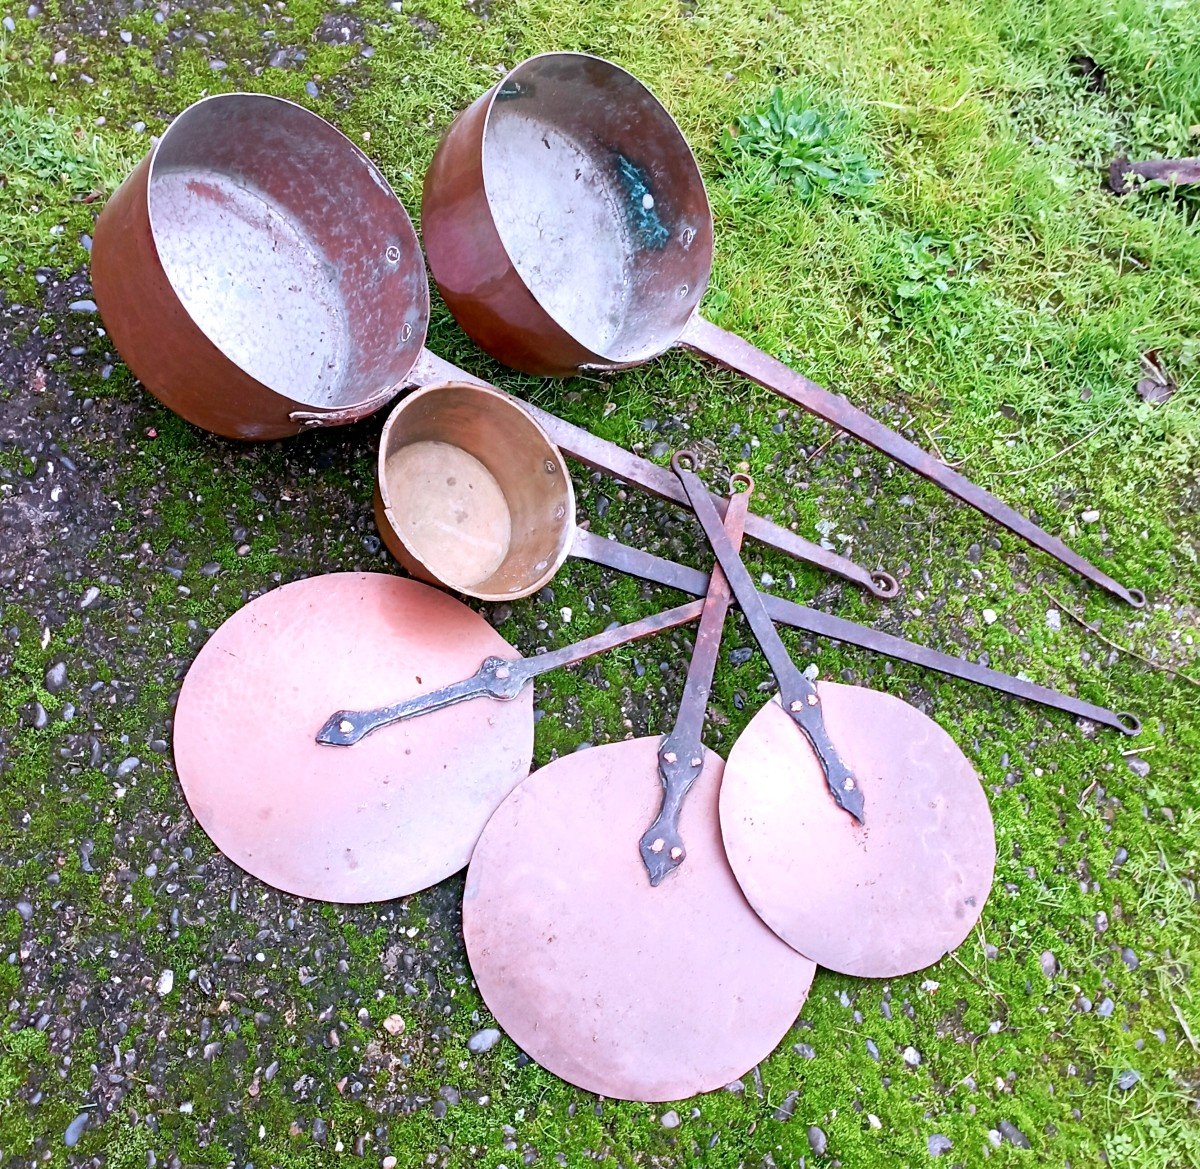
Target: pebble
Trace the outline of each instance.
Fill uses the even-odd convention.
[[[71,302],[68,307],[70,311],[82,313],[96,313],[98,309],[95,301],[90,299],[82,299]]]
[[[990,626],[996,622],[998,618],[998,615],[996,611],[990,608],[985,608],[982,613],[982,617],[985,623]]]
[[[1146,761],[1136,756],[1130,756],[1126,758],[1127,766],[1131,772],[1140,778],[1145,778],[1149,776],[1151,769],[1150,764]]]
[[[1015,1147],[1027,1149],[1031,1147],[1031,1143],[1024,1133],[1009,1121],[1001,1120],[998,1125],[999,1133]]]
[[[1050,951],[1046,951],[1042,953],[1040,961],[1042,972],[1048,978],[1053,978],[1058,973],[1059,965],[1056,956]]]
[[[1133,1069],[1120,1072],[1116,1082],[1118,1088],[1123,1091],[1130,1091],[1141,1079],[1141,1074]]]
[[[1092,524],[1098,521],[1100,517],[1100,512],[1096,509],[1089,509],[1082,512],[1080,516],[1081,522],[1088,524]]]
[[[48,723],[49,719],[48,714],[40,702],[35,700],[26,715],[26,723],[34,729],[43,729]]]
[[[403,1033],[405,1029],[405,1020],[398,1014],[392,1014],[383,1021],[383,1028],[390,1034],[394,1036]]]
[[[1061,630],[1061,614],[1056,608],[1050,608],[1046,614],[1046,623],[1049,629],[1056,632]]]
[[[674,1110],[670,1110],[661,1116],[660,1121],[661,1125],[665,1128],[672,1129],[679,1127],[681,1121],[678,1113]]]
[[[975,564],[979,563],[981,559],[981,547],[978,543],[974,543],[967,549],[967,558],[968,562]]]
[[[1128,969],[1132,971],[1137,969],[1140,964],[1135,952],[1131,949],[1126,947],[1121,950],[1121,957]]]
[[[909,1046],[904,1049],[902,1056],[905,1063],[911,1067],[917,1067],[921,1062],[921,1055],[914,1047]]]
[[[327,1140],[328,1134],[328,1128],[327,1123],[322,1117],[317,1117],[313,1122],[311,1129],[311,1134],[313,1141],[319,1145],[324,1146]]]
[[[66,1147],[73,1147],[80,1141],[90,1116],[86,1111],[77,1115],[70,1123],[65,1131],[63,1140]]]
[[[11,16],[5,16],[2,23],[5,30],[9,32],[14,32],[16,28],[15,22]]]
[[[381,1164],[381,1169],[395,1169],[397,1162],[397,1158],[393,1155],[388,1155],[383,1158]]]
[[[314,81],[308,81],[305,86],[305,90],[309,97],[314,98],[318,97],[319,91],[318,87]]]
[[[1105,997],[1096,1008],[1096,1013],[1098,1017],[1107,1018],[1112,1015],[1115,1007],[1113,1000],[1109,997]]]
[[[877,1062],[880,1060],[880,1055],[879,1050],[875,1042],[869,1038],[865,1041],[866,1049],[871,1058]]]
[[[807,1132],[808,1141],[811,1149],[814,1154],[819,1156],[824,1154],[827,1148],[828,1141],[825,1133],[819,1126],[810,1126]]]
[[[34,911],[30,902],[23,900],[17,902],[16,907],[18,913],[24,922],[28,922],[32,919]]]
[[[733,649],[729,652],[728,657],[730,664],[736,667],[744,665],[750,660],[753,655],[753,649],[750,647],[741,647]]]
[[[140,766],[140,758],[131,756],[124,759],[118,766],[116,770],[116,776],[119,778],[128,774]]]
[[[783,1122],[789,1121],[793,1116],[796,1103],[799,1097],[799,1092],[794,1090],[787,1094],[783,1101],[776,1109],[774,1113],[774,1118],[776,1121]]]
[[[816,1058],[816,1054],[815,1049],[810,1045],[805,1043],[795,1044],[793,1049],[795,1053],[807,1060],[811,1060]]]
[[[87,609],[91,607],[100,599],[101,593],[100,589],[95,586],[91,586],[85,592],[80,602],[80,609]]]
[[[161,998],[171,993],[174,985],[174,971],[168,968],[162,971],[157,980],[156,985],[156,991]]]
[[[51,693],[56,693],[63,689],[67,681],[67,668],[65,662],[59,661],[48,667],[45,673],[45,687]]]
[[[468,1050],[477,1054],[487,1052],[498,1043],[501,1037],[500,1031],[494,1028],[487,1028],[477,1032],[470,1037],[467,1044]]]
[[[933,1134],[928,1139],[928,1151],[931,1156],[939,1156],[948,1151],[953,1147],[953,1143],[949,1138],[942,1134]]]

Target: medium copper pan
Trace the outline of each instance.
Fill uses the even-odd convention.
[[[424,183],[422,226],[431,271],[448,306],[470,336],[497,359],[527,372],[561,377],[585,369],[616,369],[641,363],[677,344],[756,381],[890,456],[1026,539],[1084,577],[1136,607],[1145,604],[1141,591],[1127,589],[1010,507],[863,412],[698,314],[712,265],[713,225],[702,177],[687,142],[667,111],[641,82],[612,63],[579,53],[552,53],[531,58],[519,65],[455,119],[438,148]]]
[[[430,303],[422,255],[411,221],[381,173],[352,142],[320,117],[284,99],[254,94],[224,94],[203,99],[182,112],[108,202],[96,225],[92,254],[93,286],[101,315],[120,355],[149,391],[188,421],[226,437],[247,440],[277,439],[314,426],[353,422],[381,408],[403,387],[428,380],[422,363]]]

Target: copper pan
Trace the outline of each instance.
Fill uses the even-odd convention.
[[[430,304],[422,254],[410,219],[379,170],[352,142],[319,116],[282,98],[240,93],[211,96],[183,111],[108,202],[95,227],[91,272],[97,304],[118,352],[141,382],[164,404],[195,425],[232,439],[277,439],[313,426],[353,422],[383,407],[402,387],[428,380],[422,364]]]
[[[677,344],[757,382],[881,451],[1013,531],[1089,580],[1136,607],[1145,604],[1144,594],[1120,584],[1010,507],[855,407],[697,313],[712,266],[713,224],[701,174],[687,142],[666,109],[640,81],[616,65],[582,53],[550,53],[525,60],[457,117],[440,144],[426,177],[422,209],[423,235],[432,274],[446,302],[466,332],[495,358],[526,372],[563,377],[585,369],[616,369],[641,363]]]

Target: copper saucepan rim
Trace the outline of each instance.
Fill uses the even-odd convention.
[[[711,240],[713,220],[705,184],[693,151],[679,126],[664,104],[644,82],[626,69],[594,54],[575,52],[548,52],[529,57],[512,69],[488,94],[480,147],[482,185],[490,209],[494,208],[492,191],[488,179],[489,133],[495,106],[505,88],[524,72],[547,60],[572,58],[592,63],[620,76],[623,82],[640,91],[661,122],[661,126],[653,139],[660,148],[669,141],[673,162],[691,171],[686,181],[695,187],[705,206]],[[640,364],[664,353],[676,343],[681,328],[665,343],[647,344],[615,355],[593,351],[596,362],[605,368]],[[543,311],[582,346],[573,329],[559,319],[552,309],[529,283],[505,242],[496,225],[498,241],[514,272]],[[689,297],[693,311],[699,306],[711,277],[712,247],[710,243],[704,279],[696,281]]]
[[[384,175],[372,161],[349,137],[330,122],[301,104],[275,95],[239,92],[208,95],[189,105],[173,119],[152,147],[145,191],[146,208],[151,230],[152,244],[165,277],[175,293],[179,294],[162,260],[157,243],[158,237],[153,189],[159,157],[164,145],[173,135],[177,136],[199,108],[235,99],[241,102],[252,101],[286,107],[310,119],[336,137],[356,158],[376,184],[393,199],[397,213],[395,230],[415,252],[423,255],[420,242],[408,213]],[[430,314],[428,280],[426,276],[422,281],[421,305],[416,305],[419,335],[413,348],[414,358],[409,368],[417,362],[426,338]],[[370,413],[390,401],[405,382],[403,378],[353,403],[342,403],[337,409],[371,407]],[[204,328],[189,311],[192,326],[210,342],[230,364],[255,380],[260,380],[229,354],[220,339]],[[268,386],[272,391],[292,398],[291,388]],[[419,269],[425,277],[423,260]]]

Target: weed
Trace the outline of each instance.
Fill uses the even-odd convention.
[[[724,154],[741,165],[741,177],[735,181],[748,188],[790,185],[802,201],[809,201],[823,194],[845,199],[859,199],[865,196],[883,172],[871,168],[867,155],[852,144],[852,125],[848,112],[840,108],[828,113],[814,106],[811,94],[801,91],[785,97],[783,89],[774,88],[766,105],[754,112],[737,116],[735,131],[727,130],[723,139]]]

